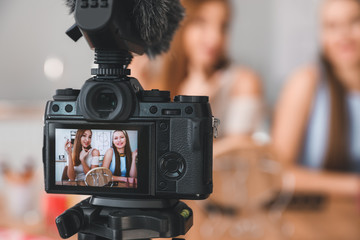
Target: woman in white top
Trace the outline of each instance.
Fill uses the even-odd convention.
[[[91,144],[92,132],[91,130],[83,129],[79,129],[76,134],[73,150],[69,139],[64,146],[68,156],[68,168],[67,172],[68,176],[71,181],[83,181],[87,172],[94,168],[99,166],[99,158],[100,154],[99,150],[91,148]]]

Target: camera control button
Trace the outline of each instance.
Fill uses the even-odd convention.
[[[65,106],[65,111],[69,113],[73,111],[73,106],[69,104]]]
[[[173,179],[177,179],[183,176],[183,175],[185,171],[185,161],[183,157],[179,154],[174,152],[170,152],[163,155],[163,156],[160,160],[160,170],[163,175],[168,178]]]
[[[166,131],[168,129],[168,125],[164,122],[161,122],[160,125],[160,129],[164,131]]]
[[[155,106],[151,106],[149,110],[151,112],[149,113],[156,114],[158,110],[159,109]]]
[[[193,112],[193,108],[189,106],[185,108],[185,113],[188,114],[192,114]]]
[[[166,142],[161,142],[160,141],[159,146],[162,151],[167,151],[169,147],[169,144]]]
[[[175,160],[173,159],[171,159],[165,162],[165,166],[168,172],[173,173],[177,172],[178,168],[178,162]]]
[[[55,104],[52,106],[52,111],[54,112],[58,112],[60,109],[59,105]]]
[[[163,181],[162,180],[159,184],[159,186],[161,190],[165,190],[167,187],[167,183]]]

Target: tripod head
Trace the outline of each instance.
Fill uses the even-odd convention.
[[[55,220],[61,237],[66,239],[79,232],[78,240],[99,240],[112,239],[116,240],[129,239],[168,238],[183,235],[192,227],[193,219],[192,211],[187,205],[182,202],[174,200],[152,200],[106,199],[93,197],[83,201],[66,211]],[[121,205],[124,207],[100,206],[105,203],[107,205]]]

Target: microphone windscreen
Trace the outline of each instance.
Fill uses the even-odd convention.
[[[167,51],[169,49],[172,38],[180,23],[184,16],[185,11],[179,0],[135,0],[134,11],[134,16],[136,24],[142,39],[146,44],[146,52],[149,57],[153,57]]]
[[[75,6],[76,0],[66,0],[66,2],[65,3],[67,7],[69,7],[70,10],[70,14],[74,12],[75,8]]]

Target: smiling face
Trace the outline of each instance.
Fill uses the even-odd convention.
[[[114,131],[113,138],[113,142],[114,146],[118,149],[124,149],[126,145],[126,137],[124,133],[125,132],[120,131],[116,131],[115,133]]]
[[[81,136],[80,143],[81,141],[81,146],[84,148],[89,148],[89,147],[91,144],[92,132],[90,130],[86,130]]]
[[[321,39],[324,53],[328,60],[336,67],[350,67],[360,63],[360,2],[356,0],[326,0],[323,6],[321,16],[322,31],[321,32]]]
[[[229,12],[225,3],[218,1],[208,1],[201,5],[195,16],[191,20],[186,27],[183,38],[185,50],[187,56],[191,64],[204,67],[213,67],[224,52],[227,38],[227,34],[226,34],[229,18]]]

